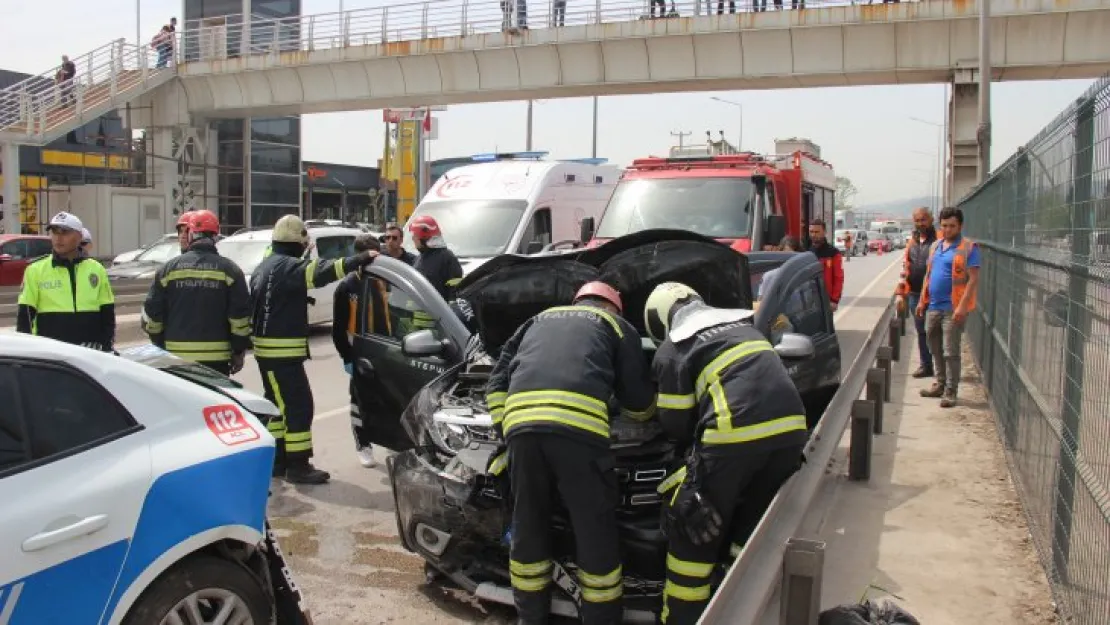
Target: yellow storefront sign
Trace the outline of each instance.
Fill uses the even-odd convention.
[[[120,170],[130,169],[130,157],[117,155],[108,155],[97,153],[88,153],[58,150],[42,150],[40,154],[41,165],[94,168]]]
[[[24,233],[35,234],[40,234],[39,201],[40,194],[48,190],[48,181],[46,177],[40,176],[20,176],[20,219]],[[3,175],[0,173],[0,188],[3,188]]]

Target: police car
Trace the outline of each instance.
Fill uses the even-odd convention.
[[[0,625],[205,625],[218,623],[303,625],[312,623],[265,520],[275,442],[258,418],[279,413],[275,406],[223,376],[146,344],[116,356],[33,336],[2,335],[0,347]]]

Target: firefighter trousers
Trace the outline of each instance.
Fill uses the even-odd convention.
[[[667,528],[668,546],[663,602],[660,622],[667,625],[696,625],[711,596],[711,577],[717,563],[727,560],[729,552],[737,552],[748,539],[781,486],[801,465],[802,445],[767,452],[704,456],[698,469],[700,486],[697,491],[714,506],[721,515],[724,527],[730,529],[709,544],[693,545],[684,533]],[[677,488],[690,489],[690,477]]]
[[[350,403],[350,418],[352,430],[356,445],[356,450],[364,448],[371,447],[371,429],[369,423],[364,422],[364,419],[369,419],[369,413],[362,408],[366,405],[361,398],[353,375],[349,385]]]
[[[513,496],[510,560],[511,583],[520,622],[530,625],[548,623],[552,589],[553,558],[551,539],[551,523],[556,497],[560,497],[568,512],[576,544],[576,560],[581,596],[580,620],[585,625],[616,625],[621,622],[623,579],[615,514],[619,496],[614,457],[610,450],[556,434],[520,433],[508,440],[510,477]]]
[[[279,408],[282,418],[271,420],[267,425],[269,431],[275,437],[277,444],[275,464],[282,465],[287,463],[306,463],[313,454],[311,431],[314,411],[314,402],[309,381],[302,362],[296,361],[278,361],[256,358],[262,378],[265,396]]]

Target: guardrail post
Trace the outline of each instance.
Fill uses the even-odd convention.
[[[872,368],[867,371],[865,396],[867,401],[873,402],[874,410],[873,434],[881,434],[883,430],[884,400],[885,395],[884,390],[886,378],[885,372],[879,368]]]
[[[900,335],[905,336],[907,328],[906,329],[907,323],[909,319],[909,315],[913,313],[908,309],[908,302],[905,310],[899,312],[898,316],[901,321],[899,328]]]
[[[787,543],[782,566],[782,579],[780,597],[780,625],[815,625],[819,618],[826,542],[791,538]]]
[[[892,352],[892,358],[895,362],[900,360],[900,351],[902,333],[900,329],[903,325],[901,318],[892,318],[890,322],[890,327],[888,333],[888,343]]]
[[[876,402],[865,400],[855,400],[852,405],[851,414],[849,469],[849,480],[864,481],[869,480],[872,448],[872,433]]]
[[[883,369],[885,373],[884,401],[888,402],[891,401],[891,386],[892,364],[893,357],[892,350],[889,346],[881,346],[877,348],[877,354],[876,358],[879,368]]]

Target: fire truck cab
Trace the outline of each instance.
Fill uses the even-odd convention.
[[[670,156],[638,159],[623,173],[596,227],[591,218],[582,219],[581,226],[582,242],[591,248],[607,240],[638,231],[659,228],[689,230],[718,240],[743,253],[777,245],[788,233],[808,245],[807,226],[819,218],[827,224],[833,224],[836,180],[832,166],[819,158],[819,147],[805,139],[776,140],[776,155],[761,155],[750,152],[738,152],[724,141],[708,141],[706,146],[672,148]]]

